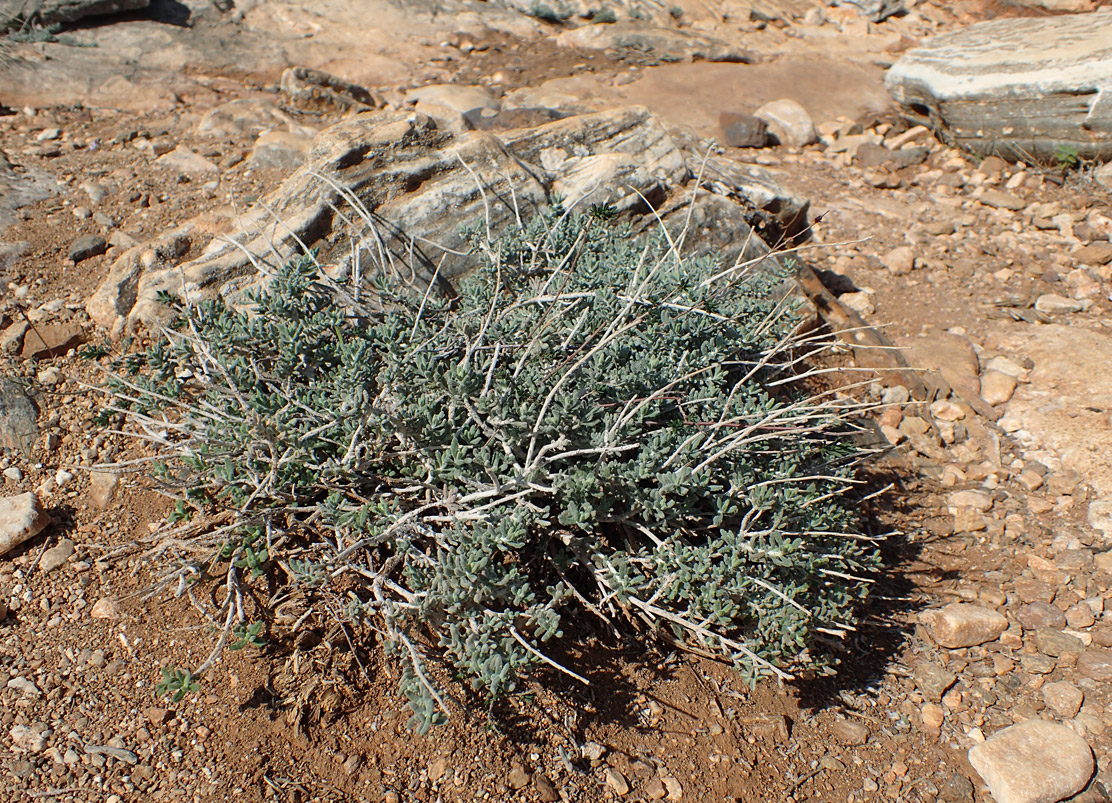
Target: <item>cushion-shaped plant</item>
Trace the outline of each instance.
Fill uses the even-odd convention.
[[[635,240],[601,208],[581,215],[556,208],[496,239],[470,231],[477,264],[450,299],[413,291],[383,270],[375,281],[376,313],[359,315],[337,301],[337,289],[309,256],[289,264],[245,310],[214,302],[178,306],[179,323],[151,353],[141,378],[116,380],[117,407],[160,429],[171,474],[186,488],[179,509],[231,510],[227,525],[171,542],[225,562],[230,585],[279,563],[303,585],[356,587],[349,614],[372,620],[405,665],[402,686],[421,730],[449,712],[443,693],[426,670],[431,657],[451,662],[492,699],[508,692],[530,666],[545,661],[585,681],[573,668],[560,666],[544,649],[586,617],[599,617],[626,629],[639,622],[661,637],[726,657],[749,677],[787,674],[799,660],[823,660],[814,641],[850,627],[879,560],[875,544],[858,534],[854,505],[845,498],[861,455],[850,438],[847,402],[800,389],[804,344],[794,332],[799,319],[779,272],[682,257],[663,234]],[[228,594],[228,627],[243,617]]]

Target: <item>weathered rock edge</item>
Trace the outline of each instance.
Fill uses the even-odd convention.
[[[446,281],[471,266],[460,232],[463,225],[486,220],[494,232],[516,219],[527,220],[557,193],[571,206],[610,202],[642,229],[665,224],[674,235],[689,223],[684,249],[696,252],[715,249],[727,260],[765,256],[770,250],[751,227],[773,219],[784,224],[806,220],[806,203],[778,186],[772,176],[754,167],[691,160],[704,177],[699,190],[685,154],[655,117],[639,106],[561,119],[535,127],[498,132],[498,136],[476,131],[454,134],[438,129],[433,119],[411,110],[359,114],[318,134],[306,164],[240,217],[229,211],[205,214],[119,256],[86,306],[92,320],[115,334],[162,321],[167,311],[157,300],[161,290],[195,300],[221,293],[233,300],[279,264],[311,247],[337,277],[347,275],[356,259],[365,277],[375,264],[392,261],[410,274],[416,287],[426,287],[435,274]],[[356,200],[366,212],[366,220],[353,207]]]
[[[955,144],[981,154],[999,154],[1008,158],[1054,162],[1063,148],[1076,150],[1077,157],[1112,160],[1112,13],[1104,12],[1039,18],[1016,18],[988,21],[937,38],[908,52],[887,72],[885,83],[891,95],[914,121],[934,127]]]

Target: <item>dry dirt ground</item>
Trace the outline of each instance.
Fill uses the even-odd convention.
[[[153,694],[160,666],[197,666],[213,644],[212,627],[189,594],[145,593],[163,568],[143,556],[142,539],[163,521],[169,506],[140,474],[126,474],[115,488],[89,469],[143,454],[136,442],[97,427],[101,357],[67,347],[58,355],[0,354],[0,377],[26,379],[40,410],[41,436],[28,452],[0,456],[3,495],[37,489],[57,523],[0,561],[0,600],[9,609],[0,624],[0,800],[75,801],[603,801],[982,801],[988,793],[965,758],[969,746],[1001,726],[1038,716],[1074,723],[1093,746],[1102,770],[1082,799],[1102,800],[1112,729],[1112,695],[1100,674],[1077,664],[1084,648],[1112,645],[1105,605],[1112,596],[1112,571],[1084,518],[1087,491],[1082,476],[1023,460],[1020,448],[988,418],[969,416],[954,442],[878,463],[874,487],[892,487],[867,505],[868,527],[887,539],[888,569],[835,677],[747,687],[723,665],[642,641],[616,642],[605,633],[579,633],[566,647],[592,683],[588,689],[544,675],[489,711],[461,683],[451,682],[461,705],[448,724],[420,737],[409,730],[393,667],[381,657],[373,636],[344,621],[340,599],[289,636],[291,623],[277,610],[268,648],[227,653],[197,692],[174,704]],[[859,166],[820,146],[760,152],[822,216],[808,261],[841,274],[841,290],[866,289],[854,302],[894,339],[977,342],[984,363],[1013,332],[1040,325],[1026,300],[1094,285],[1088,308],[1058,322],[1098,330],[1109,325],[1108,272],[1080,270],[1026,215],[981,205],[969,193],[1026,171],[1027,180],[1010,190],[1079,226],[1110,200],[1084,173],[1005,166],[1002,173],[978,174],[978,162],[936,145],[925,163],[896,170]],[[151,150],[188,138],[202,109],[182,105],[160,113],[125,115],[76,107],[39,109],[0,117],[0,149],[19,170],[43,171],[66,185],[62,193],[19,210],[5,238],[30,243],[20,258],[6,262],[0,331],[29,314],[40,326],[76,324],[87,346],[104,344],[115,356],[143,347],[142,338],[112,343],[90,325],[82,306],[106,272],[113,252],[74,264],[65,257],[78,236],[113,230],[141,239],[229,198],[246,205],[282,176],[244,167],[251,140],[218,142],[198,151],[221,165],[220,181],[185,180],[152,162]],[[461,81],[502,69],[510,89],[583,70],[616,76],[637,54],[524,53],[507,39],[459,67]],[[916,617],[922,609],[963,600],[1002,610],[1012,623],[1003,638],[983,646],[953,650],[938,647]],[[956,523],[946,497],[961,488],[987,489],[990,507],[976,520]],[[209,77],[215,101],[274,95],[273,87]],[[43,738],[43,750],[15,750],[8,734],[20,724]],[[884,263],[893,248],[910,244],[918,261],[909,274]],[[75,555],[49,570],[39,560],[65,538],[75,542]],[[1057,682],[1079,692],[1077,704],[1044,691]],[[81,185],[92,180],[109,189],[95,205]],[[1076,644],[1041,636],[1068,627]],[[897,127],[896,118],[863,122]]]

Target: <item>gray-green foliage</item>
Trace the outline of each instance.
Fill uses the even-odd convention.
[[[846,436],[845,408],[829,399],[807,399],[789,382],[796,318],[780,290],[782,275],[725,269],[712,258],[684,259],[660,235],[636,240],[601,209],[565,216],[558,208],[492,241],[470,232],[478,267],[460,282],[454,300],[415,294],[383,273],[375,288],[385,312],[353,320],[310,257],[291,263],[245,313],[216,302],[180,307],[179,327],[149,354],[143,380],[116,383],[117,403],[148,424],[156,410],[172,413],[164,443],[192,507],[236,510],[237,524],[220,532],[220,543],[194,535],[194,544],[236,570],[262,571],[277,561],[315,594],[342,580],[355,596],[348,612],[373,622],[404,666],[402,685],[418,728],[426,728],[449,710],[428,669],[430,654],[452,663],[492,700],[514,688],[524,672],[544,661],[546,646],[592,615],[626,628],[638,621],[664,637],[725,655],[748,677],[783,675],[823,637],[851,625],[878,559],[874,544],[857,536],[854,506],[844,499],[858,454]],[[283,536],[297,521],[320,534],[307,543]]]

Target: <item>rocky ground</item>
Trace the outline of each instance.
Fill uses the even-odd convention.
[[[542,678],[488,716],[479,704],[423,737],[409,731],[392,666],[343,622],[338,605],[303,628],[313,635],[268,650],[227,653],[198,692],[176,703],[154,695],[159,667],[199,665],[214,643],[204,599],[150,588],[159,570],[144,541],[164,521],[169,505],[139,473],[103,467],[142,457],[142,445],[99,424],[101,366],[144,345],[146,334],[91,319],[87,303],[128,250],[221,207],[245,211],[303,162],[313,135],[348,114],[333,96],[308,104],[267,69],[204,56],[219,16],[210,9],[165,52],[196,47],[202,56],[138,61],[116,103],[84,101],[54,72],[61,44],[39,44],[43,86],[23,85],[0,122],[0,275],[0,430],[1,520],[42,519],[22,494],[33,492],[52,522],[0,560],[0,800],[369,800],[984,801],[1011,801],[1112,799],[1112,551],[1112,197],[1087,165],[1039,166],[974,157],[948,147],[883,106],[882,69],[918,41],[990,16],[1042,12],[981,4],[918,4],[909,14],[870,24],[851,7],[769,2],[702,17],[688,31],[750,54],[760,80],[730,81],[749,65],[705,60],[706,41],[683,40],[674,51],[556,41],[568,27],[501,10],[497,27],[416,14],[410,30],[355,70],[357,34],[328,22],[328,8],[297,17],[295,4],[245,4],[228,36],[240,43],[281,32],[285,56],[343,75],[370,90],[369,105],[407,110],[416,102],[450,122],[458,92],[421,97],[418,86],[451,80],[480,87],[493,118],[498,110],[647,104],[676,136],[736,165],[759,165],[810,206],[814,237],[799,252],[846,305],[888,336],[943,389],[925,411],[902,406],[908,395],[892,382],[877,383],[881,432],[899,447],[876,470],[878,485],[893,484],[867,511],[872,533],[887,533],[890,568],[835,677],[748,688],[727,668],[701,658],[587,632],[569,649],[594,683],[587,693],[557,677]],[[801,102],[818,124],[821,140],[797,147],[729,148],[719,112],[745,113],[784,96]],[[144,41],[154,23],[144,19],[72,31],[102,41]],[[199,239],[175,255],[178,264],[202,256]],[[157,83],[159,68],[176,76],[171,90]],[[410,56],[420,62],[411,75],[397,66]]]

